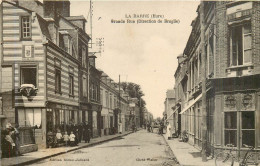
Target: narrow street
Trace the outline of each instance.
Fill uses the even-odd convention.
[[[145,129],[137,132],[106,143],[91,147],[82,149],[62,155],[47,159],[33,164],[38,166],[45,165],[51,166],[56,165],[63,165],[61,166],[73,165],[104,166],[104,162],[108,166],[145,166],[168,166],[177,165],[173,159],[173,155],[171,151],[167,145],[163,137],[155,133],[148,133]]]

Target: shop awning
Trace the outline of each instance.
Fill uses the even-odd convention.
[[[174,113],[177,112],[180,106],[179,107],[178,106],[168,118],[167,116],[167,120],[166,118],[167,121],[171,116],[173,116]]]
[[[188,106],[183,109],[180,113],[181,115],[183,113],[196,103],[196,102],[202,98],[202,94],[201,93],[198,97],[197,95],[197,98],[190,102]]]

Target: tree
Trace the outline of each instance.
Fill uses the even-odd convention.
[[[122,82],[121,85],[122,89],[126,92],[128,93],[131,98],[137,98],[138,100],[138,104],[136,105],[141,106],[141,108],[145,107],[146,103],[144,99],[141,97],[145,95],[141,89],[141,86],[135,83],[129,82]]]

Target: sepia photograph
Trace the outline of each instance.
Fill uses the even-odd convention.
[[[44,166],[189,166],[260,166],[260,2],[256,0],[249,1],[239,0],[214,1],[210,0],[116,0],[111,1],[101,0],[0,0],[0,166],[23,166],[27,165]]]

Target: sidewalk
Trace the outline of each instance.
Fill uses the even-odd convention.
[[[30,164],[52,157],[63,154],[69,152],[77,150],[83,148],[92,146],[105,142],[124,136],[129,134],[133,132],[132,131],[128,131],[126,132],[121,134],[111,135],[95,138],[90,140],[90,143],[79,143],[78,146],[72,147],[61,147],[57,148],[39,149],[38,151],[29,153],[23,154],[23,156],[8,158],[4,158],[0,159],[0,164],[1,166],[20,165],[26,165]]]
[[[214,157],[213,159],[208,157],[208,161],[206,162],[202,162],[201,153],[200,151],[193,146],[187,143],[181,142],[179,142],[178,138],[173,138],[170,140],[167,139],[165,134],[164,133],[164,138],[170,147],[178,161],[182,166],[215,166],[215,161]],[[236,161],[234,164],[234,166],[238,166],[239,165]]]

